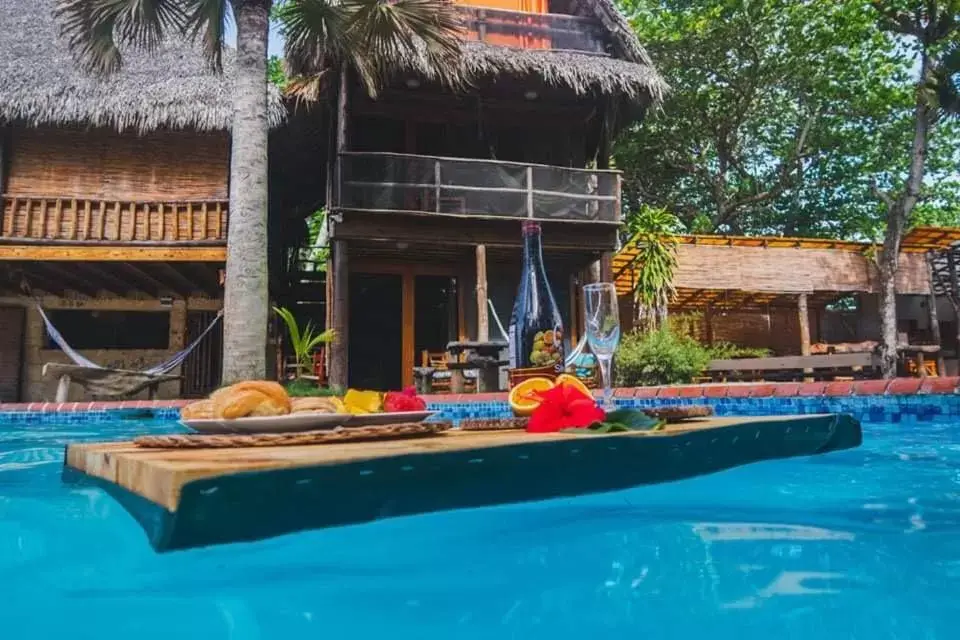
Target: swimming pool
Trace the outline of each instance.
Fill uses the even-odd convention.
[[[940,412],[876,412],[874,416],[902,422],[867,422],[863,448],[816,457],[762,463],[692,480],[592,497],[402,518],[353,527],[291,535],[262,542],[159,555],[152,552],[138,524],[115,502],[98,489],[60,484],[64,443],[170,430],[170,421],[129,419],[104,422],[47,418],[29,425],[0,423],[0,638],[202,638],[207,639],[340,638],[450,639],[455,638],[712,638],[925,639],[954,638],[960,582],[960,419]]]

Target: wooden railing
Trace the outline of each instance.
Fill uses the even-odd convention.
[[[466,39],[483,41],[488,43],[521,48],[570,50],[598,54],[607,54],[604,29],[597,19],[559,14],[543,14],[495,9],[462,6],[458,8],[466,30]]]
[[[72,241],[149,242],[226,242],[228,216],[228,200],[154,201],[111,200],[34,195],[3,195],[3,212],[0,237],[31,240]]]
[[[618,171],[586,169],[479,159],[441,157],[379,152],[345,152],[340,155],[338,207],[347,210],[377,212],[399,212],[480,218],[518,218],[619,224],[621,217],[620,207],[621,175]]]

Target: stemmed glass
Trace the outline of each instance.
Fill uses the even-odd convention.
[[[611,282],[585,285],[584,290],[585,320],[587,341],[599,364],[603,380],[603,389],[604,393],[603,408],[607,410],[614,410],[612,395],[612,360],[620,339],[619,310],[615,286]]]

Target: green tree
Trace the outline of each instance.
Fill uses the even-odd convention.
[[[957,48],[960,44],[960,0],[874,0],[872,4],[877,13],[881,28],[899,36],[904,47],[914,55],[917,63],[916,81],[912,83],[912,132],[905,175],[887,185],[875,187],[875,193],[884,205],[886,228],[878,262],[880,276],[881,340],[880,351],[882,372],[886,378],[896,376],[897,354],[896,282],[902,238],[922,197],[930,197],[925,193],[924,177],[928,169],[931,141],[943,115],[956,112],[956,87],[953,81],[957,71]]]
[[[267,242],[268,30],[273,0],[57,0],[57,11],[70,45],[83,66],[94,73],[107,74],[121,68],[123,47],[151,50],[170,37],[200,39],[212,68],[221,71],[227,22],[232,18],[236,23],[237,45],[235,58],[230,183],[230,227],[228,236],[224,307],[223,382],[264,378],[267,370],[265,353],[269,307]],[[392,66],[403,56],[421,55],[435,77],[457,81],[460,67],[451,60],[459,51],[458,19],[454,7],[444,0],[285,0],[276,5],[287,39],[287,60],[302,87],[320,88],[327,72],[346,64],[354,68],[371,93],[389,76]]]
[[[631,234],[630,244],[636,246],[637,252],[634,270],[634,297],[636,313],[636,327],[650,333],[665,324],[669,299],[674,291],[672,284],[674,270],[677,264],[677,241],[674,236],[680,228],[679,220],[667,210],[644,206],[628,220],[628,229]]]
[[[888,184],[898,179],[906,163],[912,130],[911,119],[912,91],[909,81],[914,62],[902,50],[900,37],[880,29],[869,3],[851,0],[621,0],[635,28],[673,88],[661,111],[623,136],[615,151],[617,166],[625,171],[624,196],[634,211],[639,203],[666,208],[678,215],[690,231],[703,232],[754,233],[878,238],[884,227],[884,211],[873,194],[872,183]],[[948,179],[956,165],[959,136],[956,127],[930,148],[928,218],[944,221],[956,220],[957,181]]]

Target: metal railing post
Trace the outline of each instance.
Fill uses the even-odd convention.
[[[441,165],[439,160],[435,160],[435,167],[434,175],[435,181],[435,212],[440,214],[441,210]]]
[[[526,169],[527,204],[527,218],[534,218],[534,199],[533,176],[533,167],[529,165]]]

